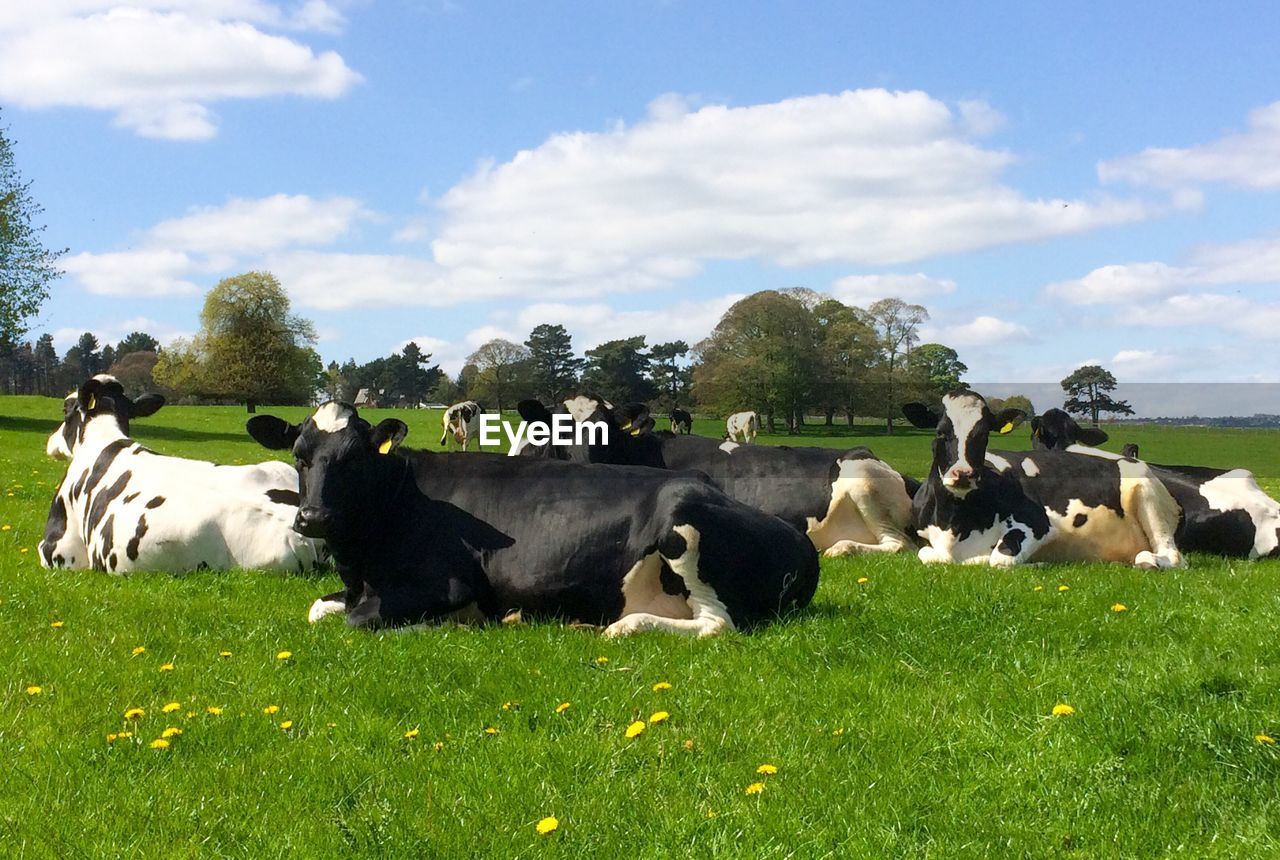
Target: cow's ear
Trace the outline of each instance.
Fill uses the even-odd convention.
[[[77,404],[86,414],[90,414],[104,406],[112,406],[111,402],[103,403],[107,393],[105,384],[97,378],[91,378],[80,386],[77,393]]]
[[[300,425],[290,424],[284,420],[275,416],[267,415],[258,415],[246,421],[246,430],[252,438],[265,448],[273,450],[280,450],[291,449],[299,437],[301,430]]]
[[[523,420],[530,423],[536,422],[545,423],[551,423],[551,412],[541,401],[534,399],[521,400],[517,405],[517,411]]]
[[[940,415],[922,403],[911,402],[903,405],[902,411],[904,415],[913,426],[923,429],[935,429],[942,419]]]
[[[1106,442],[1110,438],[1106,432],[1096,428],[1079,428],[1076,436],[1079,443],[1092,447],[1096,447]]]
[[[1033,438],[1039,438],[1042,421],[1041,416],[1036,416],[1031,419],[1030,424]]]
[[[158,394],[144,394],[131,403],[129,418],[137,418],[150,416],[164,406],[166,401],[164,397]]]
[[[404,422],[394,418],[390,418],[382,421],[371,430],[371,444],[381,454],[388,454],[402,443],[408,432],[408,427]]]
[[[636,436],[644,435],[653,431],[655,424],[655,419],[647,413],[633,422],[632,427],[630,431],[631,435]]]
[[[1026,420],[1027,416],[1026,412],[1020,409],[1012,408],[1004,409],[995,416],[994,426],[997,434],[1004,435],[1010,432]]]

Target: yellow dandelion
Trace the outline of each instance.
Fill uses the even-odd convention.
[[[767,775],[773,775],[778,772],[778,768],[772,764],[766,763],[759,766],[756,770],[756,774]]]
[[[1257,734],[1254,738],[1257,743],[1265,745],[1275,745],[1276,741],[1274,738],[1266,734]]]
[[[219,652],[218,656],[223,659],[228,658],[232,656],[232,652],[227,650],[223,650]]]
[[[657,692],[672,689],[672,685],[666,681],[661,681],[656,683],[652,687],[652,691]]]
[[[1052,716],[1065,716],[1075,714],[1075,709],[1070,704],[1060,703],[1054,706],[1052,710]]]
[[[183,733],[182,729],[177,727],[168,727],[163,730],[161,737],[167,739],[179,736]]]
[[[1122,603],[1116,603],[1111,606],[1111,611],[1116,613],[1123,612],[1127,611],[1128,607]]]
[[[133,648],[131,652],[131,656],[137,656],[142,654],[146,652],[145,646],[138,646]]]
[[[596,658],[594,662],[598,665],[603,665],[609,663],[609,657],[601,655]]]
[[[168,672],[173,671],[174,667],[174,663],[163,663],[159,668],[159,672]]]
[[[686,739],[683,743],[683,749],[686,751],[693,751],[695,746],[693,739]]]
[[[263,713],[269,715],[277,713],[281,708],[277,705],[272,704],[263,708]]]
[[[631,739],[636,737],[645,731],[646,725],[644,721],[637,720],[630,724],[625,731],[626,738]]]
[[[870,580],[866,577],[861,577],[856,580],[857,584],[864,584],[868,582]]]
[[[11,525],[9,524],[5,524],[2,526],[0,526],[0,531],[10,531],[11,529]]]
[[[414,728],[409,730],[405,731],[403,735],[404,739],[416,739],[420,733],[418,728]]]
[[[519,701],[507,701],[502,704],[501,709],[505,711],[518,711],[521,707]]]
[[[1063,584],[1065,585],[1059,585],[1057,589],[1060,592],[1064,592],[1070,590],[1070,586]]]
[[[106,736],[106,742],[109,744],[114,743],[118,736],[117,734],[113,733],[108,733]]]
[[[832,736],[839,737],[844,735],[845,731],[846,730],[842,727],[832,730]]]
[[[445,745],[443,741],[438,741],[433,744],[434,751],[438,752],[443,750]]]
[[[556,831],[559,825],[558,819],[553,816],[549,816],[540,820],[535,826],[536,832],[540,835],[548,835]]]
[[[747,786],[744,793],[747,795],[752,795],[759,794],[763,791],[765,786],[763,782],[754,782]]]
[[[648,721],[651,724],[656,724],[664,722],[668,720],[671,715],[665,711],[657,711],[651,715]]]
[[[170,746],[170,741],[166,739],[161,738],[153,740],[150,744],[150,748],[155,749],[168,749]]]
[[[197,714],[193,711],[187,711],[184,716],[188,719],[194,718]]]
[[[483,730],[486,735],[496,735],[499,733],[499,729],[490,725]]]
[[[50,623],[50,627],[56,629],[61,628],[65,626],[64,622],[60,620],[56,620]]]
[[[1035,585],[1033,589],[1034,592],[1039,592],[1043,590],[1043,586],[1039,585]]]
[[[161,709],[163,713],[171,713],[180,709],[182,705],[178,702],[171,702],[164,705]]]
[[[571,703],[566,701],[567,702],[563,702],[556,706],[555,711],[556,714],[562,713],[571,707]]]
[[[19,550],[21,554],[26,554],[30,551],[28,547],[23,547]]]
[[[282,661],[289,660],[293,656],[291,651],[283,650],[278,652],[275,659]]]
[[[206,708],[206,712],[211,715],[217,716],[223,714],[223,708],[218,706],[209,706]]]
[[[282,730],[288,731],[292,728],[294,724],[292,720],[285,720],[280,723],[279,726]]]
[[[36,696],[43,693],[43,687],[36,685],[29,685],[25,691],[28,696]]]
[[[705,819],[711,819],[716,818],[718,814],[713,810],[708,810],[705,814]]]
[[[129,708],[124,715],[125,719],[130,720],[135,720],[145,716],[145,710],[141,708]]]

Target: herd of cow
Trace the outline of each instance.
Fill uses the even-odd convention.
[[[351,625],[375,628],[444,620],[510,620],[539,617],[603,626],[607,636],[657,629],[702,636],[752,626],[809,604],[819,580],[818,556],[917,549],[922,562],[1009,565],[1043,561],[1104,559],[1149,568],[1182,567],[1187,550],[1247,558],[1280,556],[1280,504],[1264,494],[1248,471],[1148,464],[1131,448],[1120,456],[1097,449],[1107,436],[1055,409],[1032,419],[1033,451],[988,451],[989,436],[1007,433],[1028,418],[1018,409],[993,413],[981,395],[964,389],[943,397],[940,412],[909,403],[903,413],[917,427],[934,429],[932,464],[923,482],[901,475],[866,449],[760,446],[691,435],[691,415],[674,409],[671,431],[658,431],[647,407],[579,395],[551,408],[535,400],[518,404],[525,422],[550,422],[556,413],[606,425],[604,437],[576,445],[524,444],[514,457],[464,451],[479,407],[461,403],[445,413],[444,430],[463,444],[464,452],[398,451],[409,429],[397,418],[370,425],[349,403],[325,402],[299,425],[265,414],[249,419],[247,433],[267,449],[291,451],[296,466],[273,460],[250,466],[230,466],[157,454],[130,438],[130,420],[153,414],[165,401],[154,394],[131,400],[116,379],[100,374],[66,398],[63,421],[48,440],[47,454],[70,461],[50,508],[39,556],[46,567],[90,568],[111,572],[245,568],[301,572],[332,563],[344,588],[314,602],[309,620],[343,612]],[[730,418],[728,433],[750,442],[759,426],[754,412]]]

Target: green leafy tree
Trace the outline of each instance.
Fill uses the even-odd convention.
[[[901,414],[901,406],[908,399],[916,399],[919,393],[911,383],[909,358],[919,339],[918,332],[919,326],[930,318],[924,306],[909,303],[897,298],[886,298],[873,303],[867,310],[870,321],[877,334],[877,366],[873,374],[877,387],[872,403],[876,406],[872,411],[885,418],[887,434],[893,434],[893,420]]]
[[[1118,385],[1114,376],[1099,365],[1087,365],[1079,368],[1061,381],[1061,386],[1068,395],[1063,409],[1074,414],[1089,416],[1094,426],[1098,424],[1100,413],[1124,414],[1129,415],[1133,414],[1133,410],[1127,401],[1113,399],[1110,394]]]
[[[129,396],[136,397],[142,394],[156,391],[157,386],[154,380],[153,372],[158,360],[158,354],[150,351],[134,350],[118,359],[110,369],[111,374],[117,378]]]
[[[1030,417],[1037,415],[1030,399],[1024,395],[1019,394],[1015,394],[1003,399],[997,398],[987,398],[988,404],[990,408],[993,412],[998,413],[1002,410],[1008,408],[1013,408],[1020,409]]]
[[[529,349],[531,373],[537,396],[545,401],[554,401],[571,392],[576,385],[584,364],[583,360],[576,357],[573,352],[571,336],[562,325],[542,324],[534,328],[523,345]]]
[[[33,367],[36,377],[36,393],[48,396],[52,396],[63,393],[70,385],[64,385],[59,373],[59,362],[52,335],[47,333],[41,335],[35,343],[33,353]]]
[[[582,383],[584,388],[603,397],[616,405],[634,401],[647,401],[654,397],[656,389],[648,374],[650,358],[645,351],[645,336],[637,336],[605,342],[585,353],[587,363],[582,376]]]
[[[813,306],[811,312],[818,328],[817,341],[819,369],[815,389],[816,405],[823,415],[827,426],[832,426],[837,411],[843,411],[851,425],[867,394],[866,383],[876,356],[876,335],[864,311],[832,299],[823,299]]]
[[[962,378],[969,368],[962,362],[954,349],[938,343],[928,343],[917,346],[910,354],[910,364],[931,392],[940,397],[946,393],[962,386]]]
[[[469,397],[491,403],[501,412],[521,399],[532,395],[534,387],[529,348],[498,338],[482,344],[467,360],[468,366],[474,366],[474,375],[469,380],[467,393]]]
[[[157,339],[146,333],[138,331],[134,331],[121,340],[116,348],[116,356],[117,360],[133,352],[146,352],[159,353],[160,345]]]
[[[75,368],[77,383],[88,379],[103,370],[102,363],[102,357],[99,351],[99,341],[91,332],[85,332],[80,337],[75,345],[68,352],[65,361],[67,365]]]
[[[682,340],[677,340],[672,342],[657,344],[649,349],[650,368],[650,379],[656,389],[661,408],[668,411],[681,404],[682,399],[687,401],[691,380],[691,370],[680,363],[690,352],[689,344]]]
[[[15,345],[28,331],[27,321],[37,313],[49,294],[49,286],[61,273],[56,264],[66,250],[47,250],[40,239],[45,227],[34,222],[44,212],[31,195],[31,182],[23,182],[15,164],[12,144],[0,127],[0,344]]]

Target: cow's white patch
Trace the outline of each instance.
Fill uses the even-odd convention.
[[[1011,467],[1010,462],[1004,457],[988,452],[985,458],[987,462],[997,471],[1002,473],[1008,471]]]
[[[346,612],[346,607],[345,602],[341,601],[327,600],[320,598],[313,602],[308,612],[307,619],[309,623],[315,623],[327,616]]]
[[[726,421],[726,429],[730,440],[735,441],[740,439],[742,443],[747,444],[754,442],[759,430],[759,415],[753,411],[743,411],[729,416]]]
[[[966,458],[967,440],[974,434],[977,424],[983,419],[985,402],[972,394],[948,395],[942,398],[943,408],[952,425],[953,434],[957,442],[957,461],[942,473],[944,486],[962,496],[968,492],[955,487],[950,475],[960,473],[971,474],[974,470],[974,464],[969,464]]]
[[[481,411],[478,402],[469,400],[453,404],[445,410],[442,416],[442,435],[439,443],[444,447],[451,436],[461,446],[463,451],[469,450],[470,443],[474,438],[478,445],[499,444],[500,440],[493,440],[488,432],[484,429],[486,417]]]
[[[660,556],[655,552],[639,560],[625,575],[622,584],[624,605],[620,618],[639,613],[650,614],[668,618],[691,619],[693,615],[689,603],[683,596],[667,594],[663,591],[660,579],[662,561]]]
[[[318,430],[329,433],[341,431],[347,427],[354,411],[348,407],[336,402],[328,402],[319,407],[313,414],[311,418]]]
[[[840,460],[838,474],[832,483],[829,508],[822,520],[809,517],[807,535],[816,548],[828,557],[867,552],[899,552],[910,544],[906,531],[911,519],[911,500],[901,476],[881,461],[873,459]]]
[[[1066,449],[1067,452],[1091,456],[1116,461],[1126,459],[1120,455],[1097,448],[1079,444],[1071,444]]]
[[[1280,526],[1280,504],[1265,494],[1257,484],[1253,474],[1245,469],[1234,469],[1204,483],[1199,491],[1211,508],[1219,511],[1242,510],[1248,514],[1255,530],[1253,557],[1266,556],[1277,548],[1277,530]]]
[[[719,447],[719,449],[727,454],[730,454],[738,448],[740,444],[736,442],[726,440]]]
[[[642,612],[626,615],[607,627],[604,635],[613,636],[627,635],[649,629],[655,629],[701,637],[716,635],[722,631],[735,629],[726,607],[712,588],[700,579],[698,572],[700,533],[689,524],[672,527],[685,541],[685,551],[677,558],[664,558],[671,570],[680,576],[689,592],[687,605],[690,616],[675,618]]]
[[[1022,469],[1025,475],[1029,477],[1035,477],[1040,474],[1040,470],[1036,463],[1028,457],[1022,461]]]
[[[599,407],[599,403],[596,399],[580,395],[564,401],[564,406],[576,422],[583,422],[590,418],[592,414],[596,412]]]
[[[925,544],[918,552],[918,559],[924,563],[989,564],[996,545],[1007,529],[1004,523],[994,522],[986,528],[972,531],[963,541],[959,540],[957,534],[949,529],[931,524],[917,533]]]
[[[1126,516],[1135,518],[1148,540],[1151,558],[1135,559],[1134,563],[1144,567],[1153,566],[1161,568],[1185,567],[1186,563],[1173,538],[1182,511],[1166,487],[1156,478],[1148,464],[1142,461],[1132,461],[1121,458],[1115,462],[1120,474],[1121,507]],[[1153,558],[1155,565],[1149,564]]]

